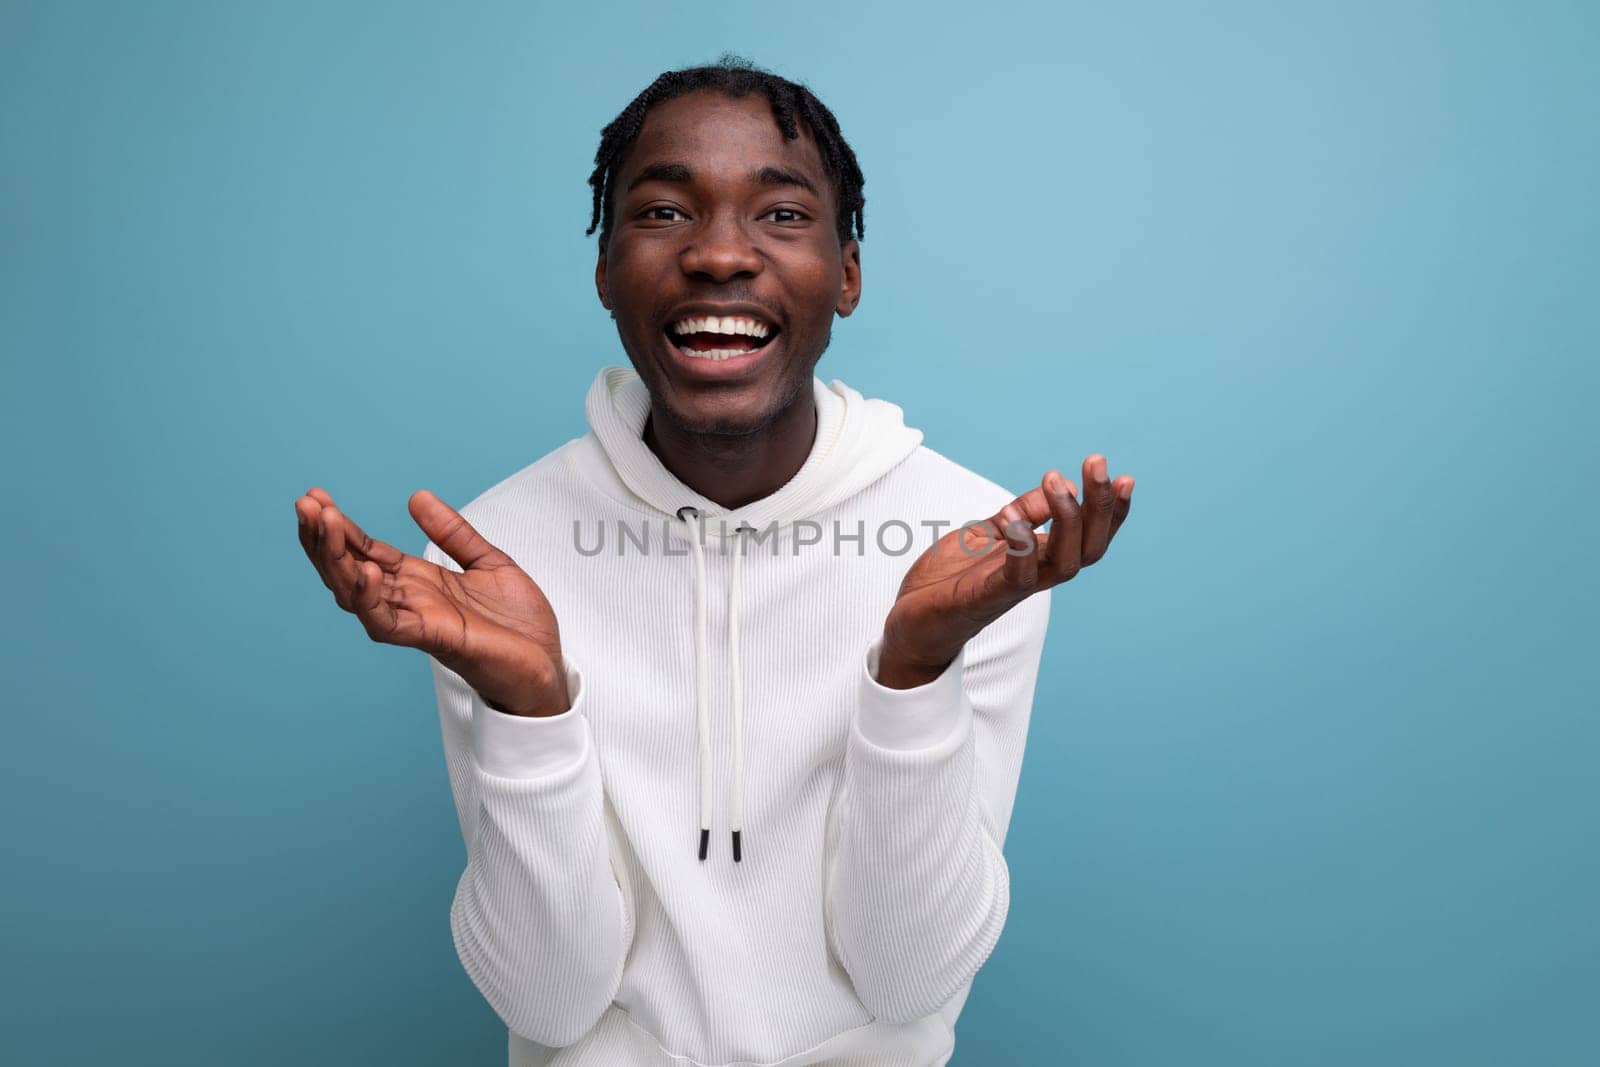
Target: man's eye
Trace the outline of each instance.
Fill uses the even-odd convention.
[[[656,206],[645,210],[640,217],[652,221],[676,221],[672,216],[682,217],[683,213],[675,208],[664,206]]]
[[[768,217],[779,223],[786,223],[803,221],[806,216],[798,210],[785,208],[775,208],[766,213],[764,217]]]

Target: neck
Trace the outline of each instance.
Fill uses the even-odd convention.
[[[808,457],[815,441],[817,418],[815,399],[809,386],[768,425],[750,434],[726,434],[698,432],[676,425],[653,400],[642,439],[672,475],[700,495],[727,509],[736,509],[771,495],[793,478]]]

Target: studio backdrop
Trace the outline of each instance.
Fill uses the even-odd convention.
[[[733,52],[812,87],[839,117],[867,176],[861,310],[838,326],[817,374],[899,403],[930,446],[1017,492],[1099,450],[1139,481],[1132,515],[1104,562],[1057,592],[1006,854],[1013,886],[1008,924],[960,1019],[955,1063],[1119,1066],[1593,1064],[1600,971],[1594,526],[1600,9],[1587,3],[671,4],[70,3],[0,5],[0,310],[6,474],[0,1060],[20,1064],[503,1064],[507,1033],[457,961],[447,912],[466,858],[449,791],[429,667],[418,653],[375,645],[330,600],[294,539],[292,501],[322,485],[375,535],[420,552],[406,497],[426,487],[457,507],[585,429],[582,396],[600,366],[626,360],[594,292],[588,185],[600,129],[656,73]]]

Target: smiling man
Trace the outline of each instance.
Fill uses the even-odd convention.
[[[861,299],[862,173],[833,116],[807,89],[734,60],[662,75],[604,130],[593,176],[597,289],[632,366],[603,366],[585,399],[590,430],[497,484],[459,512],[421,490],[409,510],[429,541],[418,558],[368,536],[319,488],[295,501],[303,547],[337,601],[377,641],[424,650],[432,662],[448,769],[468,859],[449,916],[464,969],[506,1025],[512,1065],[820,1064],[924,1067],[949,1061],[957,1017],[1007,918],[1010,878],[1003,854],[1054,587],[1101,558],[1129,510],[1133,478],[1110,479],[1101,454],[1082,462],[1083,495],[1054,469],[1019,497],[928,448],[895,405],[814,375],[836,317],[849,317]]]

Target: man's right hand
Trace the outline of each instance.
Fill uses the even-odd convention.
[[[429,539],[464,569],[459,574],[367,536],[321,488],[314,488],[295,502],[301,545],[340,607],[358,616],[373,641],[422,649],[465,680],[495,710],[520,716],[557,715],[570,707],[556,617],[542,591],[510,557],[483,538],[461,515],[426,489],[413,493],[408,503],[410,514]]]

